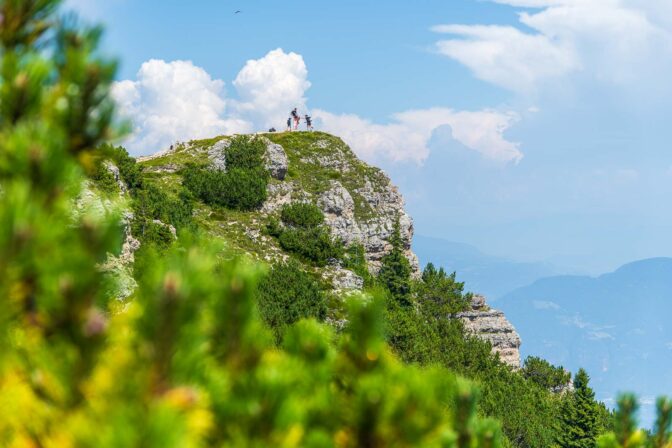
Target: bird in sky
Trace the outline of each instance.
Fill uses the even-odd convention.
[[[237,12],[236,10],[234,14],[238,14],[242,12],[239,10],[237,10]]]

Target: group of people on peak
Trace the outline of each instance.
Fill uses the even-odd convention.
[[[300,123],[301,119],[296,107],[290,113],[290,115],[287,120],[287,131],[298,130],[298,129]],[[305,122],[307,131],[313,131],[312,118],[307,114],[305,114],[304,117]],[[292,122],[293,124],[293,129],[292,128]]]
[[[301,118],[296,107],[290,113],[290,115],[287,120],[287,127],[286,131],[289,132],[298,130]],[[306,113],[303,118],[306,124],[306,130],[310,132],[314,130],[312,123],[312,118]],[[270,128],[268,132],[276,132],[276,128]]]

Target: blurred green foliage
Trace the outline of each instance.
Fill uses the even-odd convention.
[[[287,327],[304,318],[314,318],[319,321],[323,321],[326,317],[327,309],[325,295],[317,281],[308,273],[302,270],[300,264],[295,261],[290,261],[286,263],[275,264],[261,280],[258,289],[257,300],[262,319],[275,334],[276,340],[280,341]]]
[[[672,400],[662,396],[656,401],[657,417],[653,431],[648,432],[638,427],[637,417],[638,403],[636,397],[630,394],[624,394],[619,397],[618,405],[613,418],[613,431],[599,436],[597,446],[601,448],[672,448]]]

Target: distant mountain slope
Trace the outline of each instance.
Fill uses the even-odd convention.
[[[647,419],[651,416],[652,397],[672,393],[672,376],[667,373],[672,371],[672,258],[654,258],[630,263],[613,272],[596,278],[579,276],[559,276],[541,279],[528,286],[517,289],[501,298],[497,304],[515,325],[523,340],[522,355],[538,355],[573,371],[584,366],[591,375],[598,396],[603,399],[613,398],[619,390],[635,391],[644,399],[644,409]]]
[[[560,269],[545,263],[523,263],[492,256],[483,253],[473,246],[467,244],[453,242],[437,238],[415,235],[413,247],[423,265],[431,261],[435,265],[444,267],[448,272],[456,271],[458,279],[464,282],[467,290],[482,294],[494,300],[515,289],[529,284],[543,277],[560,274]]]

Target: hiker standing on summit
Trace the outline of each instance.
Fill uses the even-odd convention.
[[[293,118],[294,122],[294,129],[297,130],[300,122],[300,118],[298,114],[297,108],[294,108],[291,112],[291,117]]]
[[[307,113],[304,118],[306,123],[306,127],[307,131],[313,132],[312,119]]]

